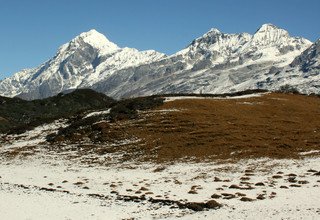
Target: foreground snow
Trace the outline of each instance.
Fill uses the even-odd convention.
[[[109,167],[94,167],[77,164],[69,164],[65,161],[47,159],[43,161],[39,158],[35,160],[13,161],[3,161],[0,165],[0,209],[0,219],[105,219],[105,215],[110,219],[118,219],[135,218],[140,219],[163,218],[167,217],[174,219],[179,216],[183,219],[211,219],[215,217],[222,219],[316,219],[320,217],[319,195],[320,191],[320,178],[307,170],[312,169],[320,170],[320,163],[318,158],[310,158],[302,160],[278,160],[262,159],[257,161],[251,160],[246,160],[236,163],[219,164],[207,163],[181,163],[170,165],[139,164],[126,164]],[[148,197],[194,202],[208,201],[213,194],[229,193],[234,195],[239,192],[255,200],[251,202],[239,201],[243,196],[227,199],[220,198],[215,200],[224,205],[220,209],[208,211],[194,212],[190,210],[174,208],[159,204],[153,204],[148,201],[132,202],[125,202],[117,199],[117,194],[137,196],[144,194]],[[297,180],[307,182],[294,187],[288,181],[288,174],[297,174]],[[246,184],[239,184],[241,177],[249,177],[252,189],[247,188]],[[229,187],[235,184],[240,186],[244,189],[234,189]],[[255,198],[259,195],[263,195],[265,199],[260,201]],[[254,186],[260,182],[264,183],[264,186]],[[196,194],[190,193],[193,188]],[[275,174],[281,176],[274,179]],[[101,195],[95,198],[91,195]],[[216,182],[215,178],[221,179]],[[281,188],[284,186],[289,189]]]

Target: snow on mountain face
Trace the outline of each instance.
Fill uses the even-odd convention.
[[[292,67],[299,67],[301,71],[306,72],[310,71],[314,69],[320,69],[320,39],[318,39],[313,45],[303,52],[300,56],[296,57],[292,63],[289,65]]]
[[[141,52],[135,49],[127,48],[121,48],[111,42],[103,35],[94,30],[89,31],[81,34],[69,42],[60,47],[56,55],[51,59],[37,68],[30,70],[21,71],[13,76],[0,82],[0,94],[11,97],[17,95],[22,98],[29,99],[43,98],[51,96],[63,91],[83,87],[89,87],[93,84],[111,74],[117,70],[157,60],[162,58],[166,55],[151,50]]]
[[[227,62],[232,63],[240,61],[240,63],[257,62],[258,60],[262,62],[269,61],[278,62],[278,65],[284,65],[289,64],[292,60],[309,46],[311,45],[311,42],[302,38],[294,38],[289,36],[288,32],[273,25],[269,24],[265,24],[253,35],[245,33],[239,34],[226,34],[222,33],[216,29],[213,29],[201,37],[197,39],[186,49],[181,53],[186,55],[192,59],[197,56],[202,55],[202,58],[209,59],[214,64],[219,64]]]
[[[220,93],[259,88],[268,89],[276,89],[283,85],[282,81],[287,78],[289,73],[277,75],[282,69],[286,69],[292,61],[313,43],[303,38],[291,37],[287,31],[270,24],[264,24],[252,35],[247,33],[233,34],[223,33],[216,29],[212,29],[202,36],[196,39],[186,48],[168,57],[155,51],[140,51],[130,48],[120,48],[101,34],[94,30],[81,34],[70,42],[62,46],[55,57],[36,69],[28,70],[19,77],[21,73],[0,82],[0,94],[8,96],[18,95],[27,99],[42,98],[53,95],[65,90],[88,87],[116,98],[155,94],[160,93]],[[298,76],[309,80],[314,79],[314,75],[310,76]]]
[[[29,77],[34,71],[34,69],[24,69],[17,73],[12,76],[13,77],[2,79],[4,80],[0,81],[0,88],[1,94],[2,96],[13,97],[17,95],[21,92],[21,85],[27,83],[27,81]]]
[[[273,70],[270,79],[265,86],[273,89],[280,86],[283,86],[290,89],[290,87],[295,89],[302,93],[313,93],[320,94],[320,39],[319,39],[301,54],[294,59],[291,64],[283,68]]]
[[[303,38],[291,37],[288,32],[270,24],[266,24],[261,26],[253,36],[247,33],[235,34],[225,34],[216,29],[212,29],[207,33],[196,39],[185,49],[171,56],[159,61],[145,65],[116,72],[111,77],[101,81],[94,85],[93,88],[116,98],[164,93],[220,93],[231,92],[248,89],[264,88],[265,89],[279,87],[276,81],[274,81],[275,86],[271,87],[268,83],[273,70],[277,68],[282,68],[290,64],[295,57],[299,55],[313,43]]]

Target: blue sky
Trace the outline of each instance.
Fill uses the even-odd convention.
[[[0,0],[0,78],[7,77],[24,68],[36,67],[54,55],[60,45],[67,42],[79,34],[94,28],[105,35],[112,41],[121,46],[133,47],[141,50],[153,49],[167,54],[171,54],[185,47],[195,38],[203,34],[213,27],[217,28],[223,32],[230,33],[246,32],[253,33],[264,23],[271,23],[288,30],[292,36],[302,36],[312,41],[320,38],[320,0],[185,0],[49,0]]]

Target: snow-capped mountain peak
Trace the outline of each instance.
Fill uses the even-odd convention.
[[[106,38],[105,36],[94,29],[89,30],[91,31],[81,33],[81,34],[77,36],[69,42],[63,45],[59,48],[59,50],[58,54],[64,53],[66,51],[75,50],[80,47],[84,43],[89,45],[96,49],[99,53],[100,55],[104,55],[109,53],[113,53],[115,51],[121,49],[117,45]]]
[[[203,37],[213,35],[217,35],[221,34],[221,31],[215,28],[211,28],[206,34],[205,33]]]
[[[287,31],[278,27],[277,26],[270,23],[266,23],[266,24],[261,25],[260,29],[259,27],[258,30],[257,29],[256,33],[273,32],[279,31],[288,33]]]
[[[112,52],[116,50],[120,49],[116,44],[110,41],[102,34],[98,32],[94,29],[90,30],[90,31],[82,33],[78,36],[78,38],[82,38],[83,41],[100,50],[105,53]]]
[[[4,79],[0,84],[0,91],[3,96],[19,96],[26,99],[43,98],[54,95],[63,91],[78,88],[88,88],[98,81],[103,79],[108,76],[112,75],[115,71],[150,62],[163,58],[166,55],[153,51],[141,51],[131,48],[121,48],[109,40],[102,34],[93,29],[77,36],[67,43],[61,46],[55,56],[43,64],[36,68],[18,73],[9,78]]]
[[[187,57],[190,69],[193,66],[192,61],[205,60],[210,61],[213,65],[217,65],[229,63],[239,64],[244,62],[248,64],[253,63],[257,63],[259,60],[263,62],[269,61],[271,62],[276,61],[281,66],[287,65],[306,48],[311,45],[311,42],[305,39],[296,37],[291,37],[287,31],[271,24],[264,24],[258,29],[254,35],[246,33],[233,34],[223,33],[214,28],[200,37],[196,39],[185,49],[178,53],[179,54]]]
[[[279,44],[283,43],[283,42],[288,40],[288,38],[290,38],[289,34],[286,30],[279,28],[274,25],[270,24],[264,24],[259,28],[253,36],[253,42],[258,45],[262,45]]]

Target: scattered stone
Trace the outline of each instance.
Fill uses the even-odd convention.
[[[166,168],[162,166],[161,167],[157,167],[157,168],[153,170],[154,173],[161,172],[165,170]]]
[[[298,181],[294,178],[296,177],[290,177],[292,178],[288,178],[288,182],[292,183],[296,183]]]
[[[257,197],[258,200],[264,200],[265,198],[265,196],[263,194],[259,194]]]
[[[240,189],[241,187],[235,184],[231,184],[233,185],[229,186],[230,189]]]
[[[313,169],[309,169],[308,171],[307,169],[307,172],[316,173],[319,171]]]
[[[58,190],[51,188],[42,187],[40,188],[39,189],[39,190],[44,191],[54,192]]]
[[[67,180],[63,180],[62,183],[67,183],[68,181]]]
[[[145,195],[149,195],[154,194],[153,192],[146,192]]]
[[[262,182],[259,182],[254,185],[256,186],[264,186],[266,185]]]
[[[211,198],[216,199],[218,199],[222,197],[222,196],[217,194],[213,194],[211,197]]]
[[[231,180],[227,179],[225,180],[222,181],[224,182],[231,182]]]
[[[202,187],[197,185],[193,185],[191,188],[191,190],[194,190],[202,188]]]
[[[282,186],[284,185],[280,186],[280,188],[284,189],[288,189],[288,187],[286,186]]]
[[[247,169],[243,172],[248,173],[253,173],[255,171],[248,169]]]
[[[220,194],[224,196],[223,199],[229,199],[227,200],[232,199],[237,197],[233,194],[227,193],[224,193]]]
[[[274,192],[272,192],[269,197],[271,199],[276,197],[276,193]]]
[[[246,194],[238,192],[234,194],[240,197],[245,197],[246,195]]]
[[[84,185],[83,189],[89,189],[89,187],[85,186]]]
[[[134,190],[130,189],[126,189],[127,192],[132,192]]]
[[[141,197],[135,196],[123,196],[119,195],[117,198],[117,200],[122,200],[126,202],[132,201],[137,202],[135,201],[140,201],[141,199]]]
[[[47,184],[50,186],[51,186],[55,185],[52,183]]]
[[[198,194],[195,190],[191,190],[187,193],[190,194]]]
[[[116,191],[112,191],[109,193],[114,194],[118,194],[118,192]]]
[[[245,181],[251,180],[250,179],[250,177],[241,177],[240,180]]]
[[[78,182],[74,183],[74,185],[83,185],[85,183],[81,182]]]
[[[189,203],[184,206],[187,206],[185,207],[194,211],[202,211],[204,210],[204,206],[200,203],[196,203],[192,202],[193,203]]]
[[[239,200],[245,202],[251,202],[255,200],[247,197],[243,197]]]
[[[135,194],[141,194],[142,192],[138,190],[138,191],[135,192]]]
[[[222,180],[220,178],[216,177],[215,176],[213,181],[216,182],[221,182]]]
[[[141,191],[148,191],[149,189],[145,187],[141,187],[140,190]]]
[[[313,175],[318,176],[320,176],[320,171],[318,172],[313,174]]]
[[[111,184],[110,187],[113,188],[117,187],[117,185],[113,184]]]
[[[29,189],[29,186],[26,186],[22,184],[18,184],[16,185],[15,183],[15,185],[24,189]]]
[[[205,207],[209,209],[213,209],[220,208],[222,205],[216,201],[214,200],[210,200],[205,203]]]
[[[221,193],[222,196],[232,196],[234,194],[228,193]]]
[[[291,184],[290,187],[301,187],[301,185],[295,184]]]
[[[283,177],[280,175],[275,175],[273,176],[272,177],[272,178],[277,179],[281,179]]]
[[[309,182],[305,180],[302,180],[298,181],[298,184],[308,184]]]
[[[248,176],[254,176],[254,174],[252,173],[246,173],[243,175]]]
[[[295,177],[298,175],[291,173],[286,176]]]
[[[225,190],[223,188],[219,187],[220,188],[216,188],[216,190],[220,190],[218,191]]]
[[[284,174],[284,172],[280,171],[278,172],[276,173],[278,174]]]

